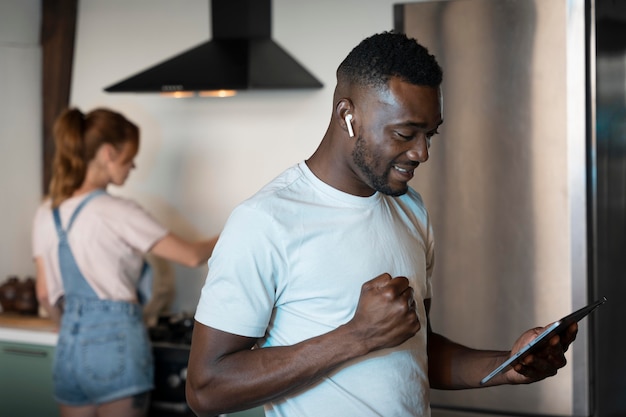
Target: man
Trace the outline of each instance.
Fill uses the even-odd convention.
[[[443,121],[440,91],[442,72],[434,57],[423,47],[403,34],[381,33],[362,41],[339,66],[331,122],[317,150],[309,159],[289,169],[233,211],[215,249],[197,311],[188,371],[187,396],[191,408],[202,417],[264,405],[268,416],[384,416],[429,416],[429,388],[455,389],[477,387],[484,376],[535,337],[541,329],[532,329],[523,334],[509,352],[476,350],[456,344],[431,330],[427,316],[431,305],[431,275],[434,257],[432,225],[420,196],[407,185],[419,164],[428,161],[430,141]],[[562,338],[554,337],[547,348],[491,380],[488,385],[530,383],[554,374],[566,363],[563,354],[576,335],[575,324]]]

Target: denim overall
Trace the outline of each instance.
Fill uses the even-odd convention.
[[[59,240],[59,261],[65,295],[64,307],[53,366],[54,396],[59,403],[76,406],[109,402],[149,391],[153,388],[153,360],[149,341],[143,321],[141,305],[129,302],[100,299],[85,279],[78,267],[69,245],[67,236],[74,221],[81,209],[93,198],[106,193],[102,190],[97,190],[88,195],[79,205],[72,215],[66,228],[62,227],[58,208],[52,210]]]

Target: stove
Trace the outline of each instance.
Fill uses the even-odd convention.
[[[185,385],[194,319],[189,313],[180,313],[172,315],[166,315],[159,317],[156,324],[148,328],[151,341],[155,368],[155,387],[151,395],[149,417],[196,417],[187,404],[185,394]]]
[[[191,342],[194,321],[193,317],[190,313],[183,312],[169,315],[162,315],[158,317],[156,324],[148,328],[150,338],[153,343],[163,343],[190,346]]]

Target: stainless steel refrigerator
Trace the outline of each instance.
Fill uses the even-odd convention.
[[[547,324],[604,295],[609,302],[580,323],[578,338],[568,353],[568,365],[554,377],[535,384],[456,391],[432,391],[433,416],[626,416],[626,244],[626,162],[625,56],[626,44],[626,0],[444,0],[397,4],[394,9],[395,29],[418,39],[436,56],[443,68],[444,123],[432,144],[430,161],[419,168],[411,185],[421,193],[432,217],[437,247],[431,320],[435,330],[459,342],[478,348],[508,349],[525,329]]]

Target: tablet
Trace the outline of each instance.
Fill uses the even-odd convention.
[[[481,386],[515,362],[532,353],[534,346],[538,346],[542,341],[547,340],[556,334],[560,333],[570,326],[572,323],[577,322],[589,314],[608,300],[604,296],[603,298],[592,303],[564,317],[558,321],[553,323],[534,339],[529,343],[523,347],[484,378],[480,382]]]

